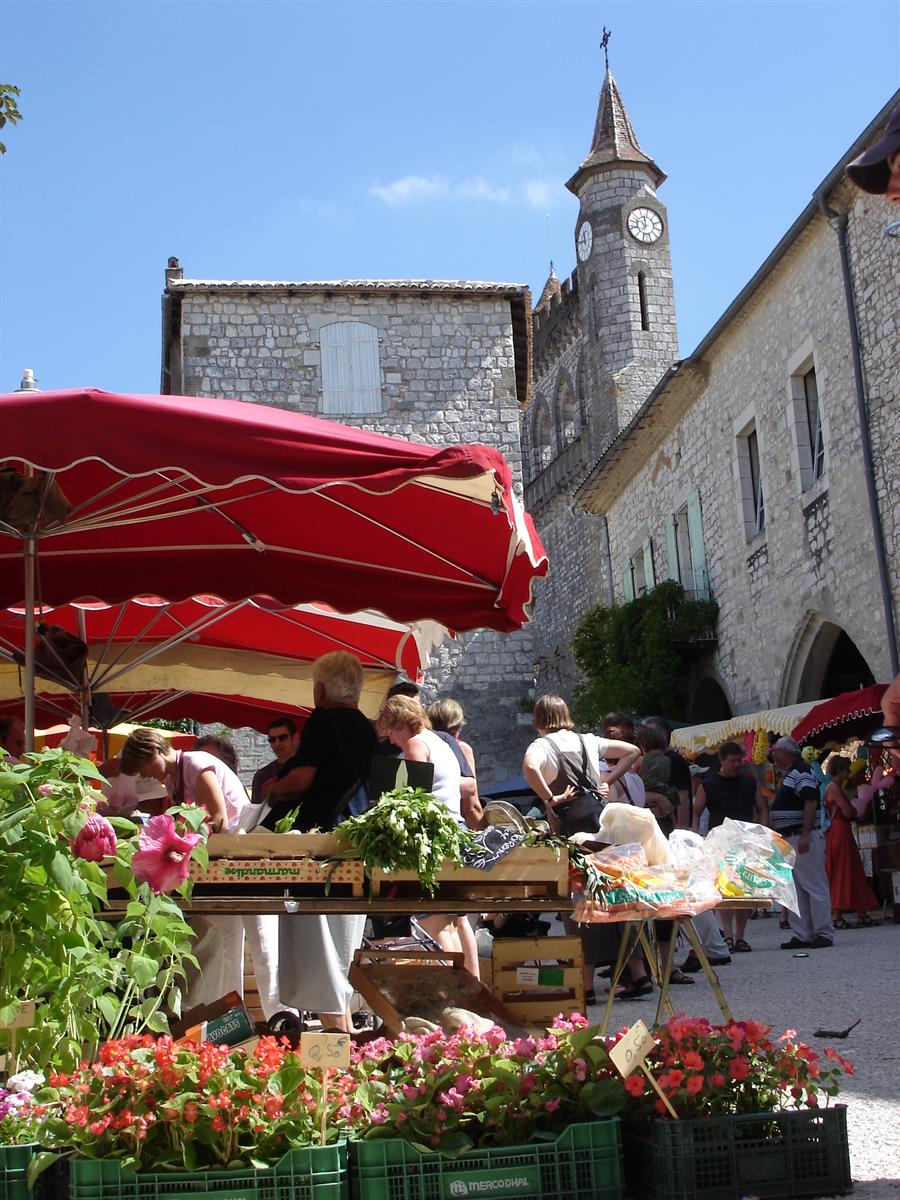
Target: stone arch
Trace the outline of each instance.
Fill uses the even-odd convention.
[[[578,412],[575,393],[568,371],[561,370],[558,377],[556,390],[555,409],[556,425],[561,449],[574,440],[579,432]]]
[[[801,623],[789,653],[782,681],[781,696],[783,705],[828,697],[874,683],[874,674],[859,649],[844,629],[825,614],[818,612],[808,612]]]
[[[690,707],[690,718],[693,723],[702,724],[727,719],[733,715],[730,703],[726,693],[719,680],[712,676],[707,676],[699,681],[694,691]]]

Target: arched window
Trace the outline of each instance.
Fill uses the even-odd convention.
[[[322,412],[329,414],[355,414],[380,412],[382,408],[378,331],[374,326],[355,321],[340,321],[321,327],[320,334],[322,382]]]
[[[550,417],[546,404],[538,400],[533,430],[533,460],[535,475],[550,463],[553,456],[552,431]]]
[[[576,395],[579,420],[582,426],[587,422],[589,411],[588,392],[587,369],[586,356],[583,355],[578,366],[576,378]]]
[[[567,445],[576,438],[579,429],[575,397],[569,379],[564,377],[560,381],[557,392],[557,412],[562,446]]]

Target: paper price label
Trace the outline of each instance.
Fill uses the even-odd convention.
[[[641,1065],[648,1054],[656,1044],[655,1040],[643,1021],[638,1020],[610,1051],[610,1059],[624,1078]]]
[[[537,986],[539,981],[539,970],[537,967],[531,968],[521,967],[516,969],[516,983],[522,986]]]
[[[300,1043],[300,1059],[302,1067],[310,1069],[347,1068],[350,1064],[350,1035],[342,1033],[302,1033]]]
[[[35,1003],[30,1002],[23,1002],[19,1014],[10,1022],[1,1026],[2,1029],[15,1030],[27,1028],[31,1028],[34,1024],[35,1016]]]

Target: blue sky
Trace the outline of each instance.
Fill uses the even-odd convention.
[[[3,138],[0,391],[16,387],[23,367],[33,367],[43,388],[93,385],[119,391],[154,392],[159,386],[160,298],[167,255],[178,255],[190,277],[285,279],[420,277],[524,281],[539,294],[551,255],[561,276],[573,270],[576,202],[563,185],[589,149],[602,71],[601,26],[611,27],[610,63],[640,141],[670,177],[659,196],[668,205],[682,353],[693,348],[808,202],[814,188],[888,99],[900,79],[900,5],[890,0],[823,3],[521,3],[269,3],[3,0],[0,10],[0,80],[20,84],[23,121]]]

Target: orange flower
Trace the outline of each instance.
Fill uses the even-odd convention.
[[[635,1073],[628,1076],[625,1081],[624,1086],[629,1095],[636,1097],[642,1095],[645,1089],[645,1082],[643,1076]]]

